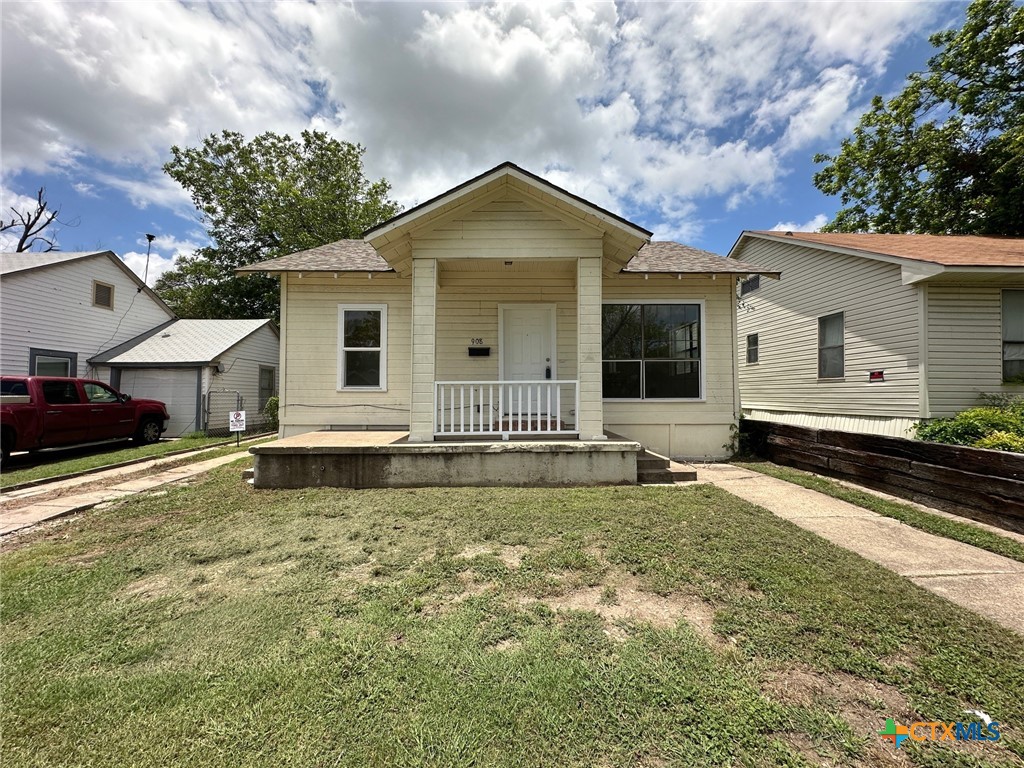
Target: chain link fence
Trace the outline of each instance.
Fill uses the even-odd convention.
[[[229,414],[238,411],[246,411],[246,427],[245,434],[256,434],[269,431],[271,425],[268,419],[254,403],[253,408],[247,409],[246,400],[238,390],[217,389],[208,391],[204,400],[204,414],[205,432],[207,436],[231,436],[235,435],[229,429]]]

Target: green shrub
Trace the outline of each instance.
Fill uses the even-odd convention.
[[[279,399],[277,395],[269,398],[262,410],[262,412],[266,419],[265,426],[268,431],[274,431],[278,430],[279,424],[278,414],[279,406]]]
[[[1020,453],[1024,454],[1024,436],[1002,431],[997,431],[991,433],[977,441],[973,447],[1012,452]]]
[[[1010,445],[1018,445],[1018,440],[1024,441],[1024,400],[1015,396],[990,395],[982,398],[986,405],[966,410],[951,418],[937,419],[927,423],[921,422],[915,428],[917,438],[926,441],[969,446],[992,448],[1003,450],[1018,450]],[[1002,435],[1002,438],[995,438],[983,445],[979,444],[995,435]]]

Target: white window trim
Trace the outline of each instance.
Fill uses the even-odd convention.
[[[816,320],[816,357],[817,381],[822,383],[835,382],[841,382],[845,381],[845,370],[846,366],[845,351],[845,333],[846,325],[845,310],[841,310],[823,315],[819,315]],[[821,320],[837,315],[841,316],[842,320],[842,349],[843,353],[842,357],[843,371],[839,376],[829,377],[825,377],[821,376],[821,353],[822,349]]]
[[[337,391],[358,391],[387,392],[387,348],[388,344],[387,325],[387,304],[339,304],[337,323],[338,332],[337,345]],[[344,311],[377,311],[381,313],[381,346],[377,348],[362,347],[358,348],[351,348],[352,351],[380,351],[380,386],[344,386],[345,374],[344,365],[346,348],[344,346]]]
[[[635,299],[631,298],[613,299],[602,299],[602,305],[686,304],[699,306],[700,337],[701,353],[699,359],[700,381],[699,379],[700,396],[696,398],[602,398],[602,402],[615,404],[620,403],[702,403],[707,402],[706,373],[707,344],[706,339],[706,301],[701,299],[674,298],[655,298]],[[604,361],[602,348],[602,374]]]
[[[759,350],[760,346],[759,341],[759,332],[746,334],[745,341],[745,365],[759,365]],[[753,348],[757,351],[757,359],[753,360],[753,361],[749,359],[751,350],[750,341],[752,336],[756,341],[756,342]]]

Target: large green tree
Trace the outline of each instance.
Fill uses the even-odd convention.
[[[206,137],[198,148],[171,147],[172,158],[163,170],[188,190],[213,243],[182,259],[156,282],[156,290],[179,316],[193,318],[278,318],[279,298],[277,279],[261,275],[238,277],[233,273],[236,268],[346,238],[359,237],[363,231],[395,215],[400,207],[388,198],[390,186],[385,180],[369,181],[362,171],[363,146],[337,140],[323,132],[304,131],[299,139],[268,132],[248,141],[239,133],[228,131]]]
[[[827,164],[814,175],[814,185],[825,194],[840,196],[842,207],[825,230],[840,232],[863,231],[902,233],[1024,235],[1024,7],[1009,0],[976,0],[968,7],[963,28],[939,32],[929,39],[940,51],[929,60],[927,71],[910,75],[903,91],[887,101],[878,96],[836,156],[818,155],[814,161]]]

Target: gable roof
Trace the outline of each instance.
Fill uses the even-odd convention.
[[[121,270],[131,281],[172,318],[176,315],[157,294],[150,288],[111,250],[89,252],[62,252],[58,251],[42,252],[0,252],[0,275],[22,274],[92,258],[107,258]]]
[[[517,176],[533,186],[539,187],[558,197],[574,203],[579,207],[631,231],[641,237],[650,238],[653,233],[628,220],[594,204],[518,166],[510,161],[506,161],[408,210],[401,213],[363,233],[364,239],[370,241],[382,234],[399,227],[436,209],[442,207],[473,189],[484,186],[504,175]]]
[[[779,277],[780,272],[767,270],[733,259],[729,259],[714,253],[671,241],[652,241],[641,248],[622,271],[628,273],[681,273],[716,274],[761,274],[772,277]]]
[[[266,272],[270,273],[293,272],[390,272],[394,271],[369,243],[362,240],[353,240],[349,239],[335,242],[236,269],[236,273]]]
[[[948,267],[1024,267],[1024,238],[980,236],[906,234],[782,232],[775,231],[746,231],[740,236],[754,236],[783,241],[794,240],[835,249],[843,249],[930,263]]]
[[[277,328],[270,319],[242,320],[177,319],[89,359],[89,363],[125,367],[155,366],[178,367],[208,364],[237,344],[266,325],[277,335]]]

